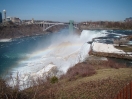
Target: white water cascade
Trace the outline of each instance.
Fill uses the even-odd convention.
[[[38,51],[31,53],[33,54],[28,55],[28,58],[24,59],[19,61],[17,65],[18,65],[17,67],[12,69],[13,75],[12,75],[15,80],[15,78],[17,73],[15,72],[19,72],[19,77],[21,86],[23,83],[23,82],[25,83],[32,78],[42,77],[44,73],[49,71],[51,68],[55,66],[65,73],[71,66],[73,66],[79,62],[81,62],[85,59],[88,54],[90,47],[90,46],[87,42],[92,40],[92,38],[105,36],[106,31],[104,30],[100,31],[90,30],[83,30],[80,36],[74,34],[66,36],[66,37],[62,35],[57,35],[56,37],[52,37],[52,44],[47,47],[48,48],[38,50]],[[10,81],[10,85],[13,85],[13,83],[14,82]]]

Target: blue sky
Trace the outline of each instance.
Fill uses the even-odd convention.
[[[30,19],[34,18],[36,20],[44,20],[61,21],[66,21],[73,20],[78,22],[83,21],[100,21],[100,20],[104,21],[108,20],[109,21],[123,21],[125,18],[132,17],[132,0],[0,0],[0,12],[2,12],[4,8],[7,12],[7,16],[19,17],[21,19]]]

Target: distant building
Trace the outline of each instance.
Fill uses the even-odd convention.
[[[6,20],[7,22],[11,21],[11,17],[7,17]]]
[[[18,18],[16,17],[11,17],[11,21],[14,23],[18,23],[18,24],[22,21]]]
[[[32,18],[31,23],[34,24],[34,18]]]
[[[6,20],[7,21],[9,22],[10,21],[16,24],[20,24],[21,22],[21,20],[19,18],[15,17],[7,17]]]
[[[0,23],[2,23],[2,13],[0,11]]]
[[[35,22],[33,17],[32,20],[22,20],[22,24],[34,24]],[[41,20],[40,22],[42,22]]]
[[[128,18],[127,18],[123,21],[128,22],[132,22],[132,17]]]
[[[4,22],[6,22],[6,10],[3,10],[4,16]]]
[[[32,24],[31,21],[32,20],[22,20],[22,24]]]

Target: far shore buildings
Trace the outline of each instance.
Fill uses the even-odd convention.
[[[35,22],[33,17],[32,20],[22,20],[22,24],[34,24]]]
[[[16,24],[20,24],[21,22],[21,20],[19,18],[15,17],[7,17],[6,20],[8,23],[10,21]]]
[[[128,22],[132,22],[132,17],[128,18],[127,18],[123,21]]]
[[[2,17],[2,13],[0,11],[0,23],[4,23],[4,24],[8,22],[12,22],[16,24],[20,24],[21,22],[21,20],[19,18],[15,17],[6,17],[6,10],[4,8],[3,13],[3,20]]]

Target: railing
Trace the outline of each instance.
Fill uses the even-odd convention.
[[[117,95],[114,99],[132,99],[132,81],[124,87]]]

